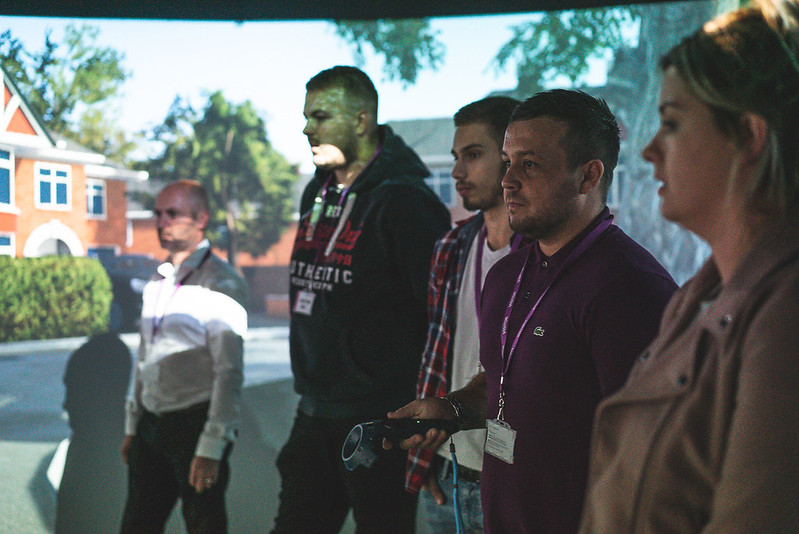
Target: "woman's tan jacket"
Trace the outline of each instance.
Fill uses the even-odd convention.
[[[727,285],[723,289],[712,259],[674,297],[664,313],[659,334],[637,362],[624,388],[601,403],[595,417],[588,490],[580,533],[766,533],[799,532],[799,229],[782,225],[762,236]]]

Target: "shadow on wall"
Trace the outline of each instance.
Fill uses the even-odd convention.
[[[67,362],[64,378],[66,391],[64,403],[72,433],[58,492],[55,533],[117,532],[126,494],[126,468],[119,452],[124,433],[124,405],[132,365],[130,351],[115,333],[105,333],[92,337],[72,354]]]

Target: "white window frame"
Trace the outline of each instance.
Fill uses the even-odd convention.
[[[41,162],[36,162],[34,166],[34,206],[38,209],[60,211],[72,211],[72,166]],[[41,185],[44,180],[43,170],[49,170],[51,174],[47,179],[50,184],[50,202],[41,202]],[[56,189],[59,184],[66,184],[66,204],[61,204],[56,201]],[[67,176],[61,177],[57,176],[59,172],[63,172]]]
[[[628,178],[627,167],[623,164],[619,164],[614,170],[614,175],[607,197],[607,205],[612,209],[618,209],[622,201],[622,190],[623,184]]]
[[[8,159],[0,158],[0,168],[9,170],[9,182],[8,186],[9,190],[9,201],[8,203],[0,201],[0,212],[14,212],[15,198],[15,193],[14,189],[15,185],[15,170],[14,153],[9,149],[0,146],[0,151],[8,153],[9,157]]]
[[[107,184],[105,180],[87,178],[85,183],[86,201],[86,214],[88,219],[95,220],[105,220],[107,217],[108,208],[107,195]],[[101,199],[103,211],[100,213],[94,213],[93,208],[94,199],[99,196]],[[98,186],[100,187],[99,194],[95,194],[94,188]]]
[[[0,232],[0,237],[6,237],[10,238],[10,243],[8,246],[0,244],[0,255],[4,256],[8,256],[15,257],[16,253],[16,246],[15,233],[5,232]]]
[[[431,176],[425,179],[425,181],[429,187],[433,190],[437,197],[444,203],[447,208],[454,208],[457,203],[457,192],[455,188],[455,182],[452,178],[451,173],[451,169],[444,169],[438,168],[431,171]],[[445,202],[441,195],[441,191],[445,188],[448,189],[450,194],[450,198],[449,202]]]

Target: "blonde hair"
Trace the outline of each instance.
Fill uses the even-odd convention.
[[[753,112],[764,118],[769,128],[769,136],[755,175],[745,192],[751,206],[764,214],[781,218],[799,218],[799,6],[795,0],[765,0],[756,2],[754,7],[743,8],[713,19],[670,51],[661,61],[662,70],[673,66],[694,95],[709,106],[721,131],[742,142],[746,135],[741,119],[742,113]]]

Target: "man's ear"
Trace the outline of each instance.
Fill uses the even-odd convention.
[[[740,120],[741,124],[741,130],[743,135],[742,148],[746,161],[751,162],[758,160],[765,149],[770,133],[769,125],[762,115],[752,112],[744,112],[741,116]]]
[[[209,213],[204,211],[200,211],[197,213],[196,220],[200,225],[202,230],[205,231],[207,228],[210,218]]]
[[[598,159],[593,159],[582,165],[582,180],[580,184],[580,194],[587,194],[598,186],[604,173],[604,164]]]
[[[356,120],[355,133],[360,136],[365,135],[369,130],[369,128],[372,122],[372,118],[370,113],[365,109],[359,111],[356,116]]]

